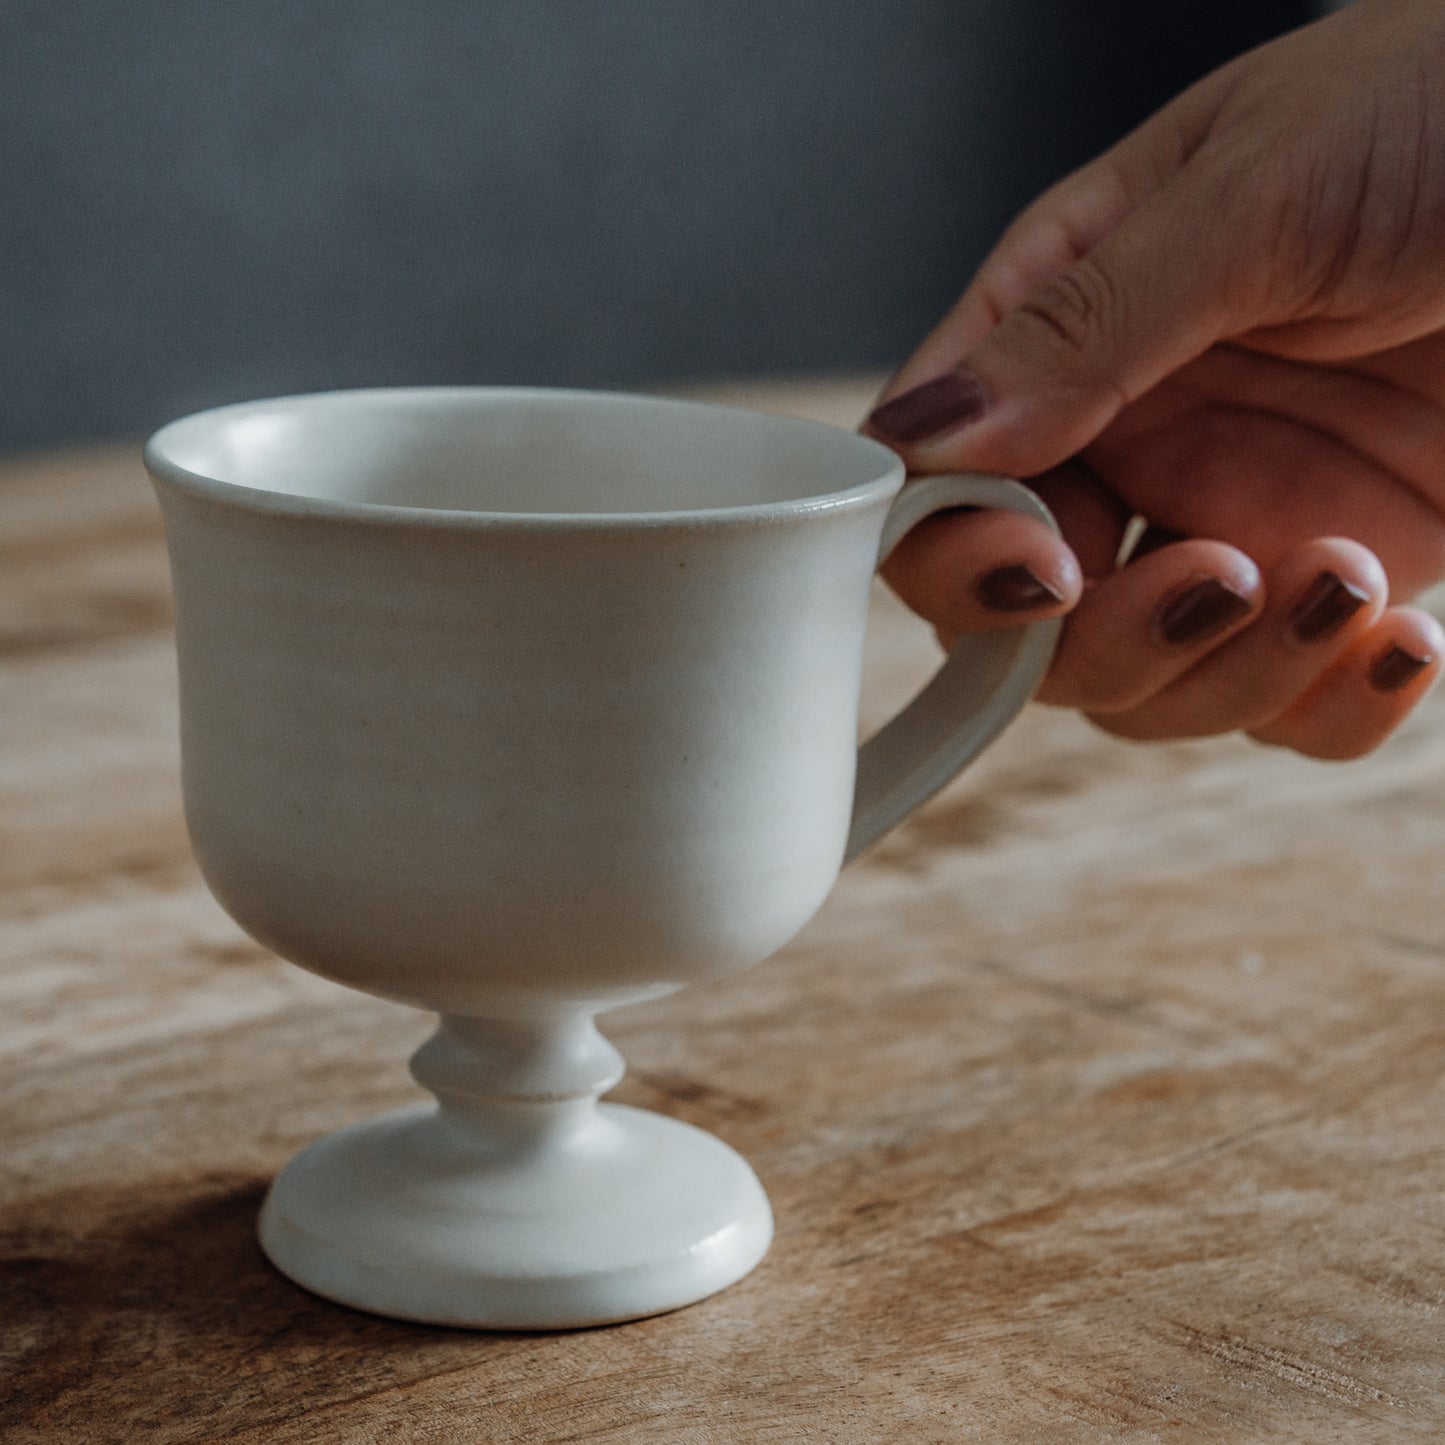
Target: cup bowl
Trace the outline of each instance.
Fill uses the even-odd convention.
[[[611,1004],[756,964],[784,945],[820,906],[837,876],[848,836],[867,598],[882,521],[902,474],[891,452],[828,427],[692,404],[542,393],[424,391],[301,398],[227,408],[168,427],[147,448],[165,516],[176,598],[184,796],[194,848],[211,889],[244,929],[291,962],[377,995],[450,1013],[477,1014],[528,996]],[[733,483],[668,480],[717,465],[732,457]],[[673,507],[644,513],[601,509],[666,499]],[[549,437],[550,470],[530,453]],[[789,494],[833,484],[819,499]]]

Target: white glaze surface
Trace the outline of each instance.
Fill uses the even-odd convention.
[[[621,1064],[590,1023],[595,1011],[758,963],[798,932],[825,899],[841,865],[954,775],[1024,704],[1048,664],[1056,622],[963,642],[925,693],[858,756],[854,744],[869,586],[877,560],[912,523],[947,505],[1006,505],[1048,517],[1029,492],[995,478],[934,478],[904,491],[898,459],[875,443],[825,426],[688,403],[571,393],[427,390],[283,399],[189,417],[158,434],[146,451],[164,509],[177,603],[184,795],[193,845],[214,893],[244,928],[290,961],[360,989],[443,1013],[443,1028],[414,1064],[443,1111],[362,1125],[306,1150],[279,1178],[263,1217],[262,1242],[281,1269],[318,1292],[374,1311],[446,1323],[547,1327],[633,1317],[699,1299],[752,1268],[772,1233],[766,1202],[749,1168],[725,1146],[673,1122],[595,1106]]]

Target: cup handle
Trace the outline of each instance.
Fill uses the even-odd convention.
[[[851,827],[844,859],[850,861],[942,788],[998,736],[1034,693],[1049,666],[1062,624],[1059,617],[1016,627],[961,636],[925,689],[860,748]],[[878,556],[879,566],[909,530],[932,513],[958,507],[1002,508],[1039,518],[1058,535],[1059,528],[1045,505],[1026,487],[1005,478],[970,474],[928,476],[909,483],[898,495],[885,521]]]

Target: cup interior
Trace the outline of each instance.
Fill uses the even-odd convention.
[[[796,506],[801,501],[895,488],[903,475],[897,459],[883,446],[829,425],[692,402],[590,392],[459,388],[338,392],[238,404],[187,417],[158,432],[147,449],[152,465],[190,481],[215,482],[337,505],[511,514],[649,514]]]

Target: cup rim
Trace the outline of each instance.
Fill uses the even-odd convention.
[[[481,529],[503,527],[529,530],[626,529],[768,524],[860,508],[891,499],[905,481],[903,461],[883,443],[826,422],[693,399],[612,390],[508,386],[415,386],[354,388],[297,393],[224,404],[184,415],[158,428],[143,445],[143,460],[153,478],[186,493],[252,513],[350,523]],[[471,399],[526,401],[539,398],[723,413],[749,418],[766,417],[768,424],[812,432],[876,453],[880,474],[867,481],[834,491],[769,502],[687,509],[603,512],[535,512],[433,508],[399,504],[321,498],[248,486],[190,470],[167,453],[175,434],[202,421],[241,416],[264,408],[343,398],[358,400],[383,397],[389,401]]]

